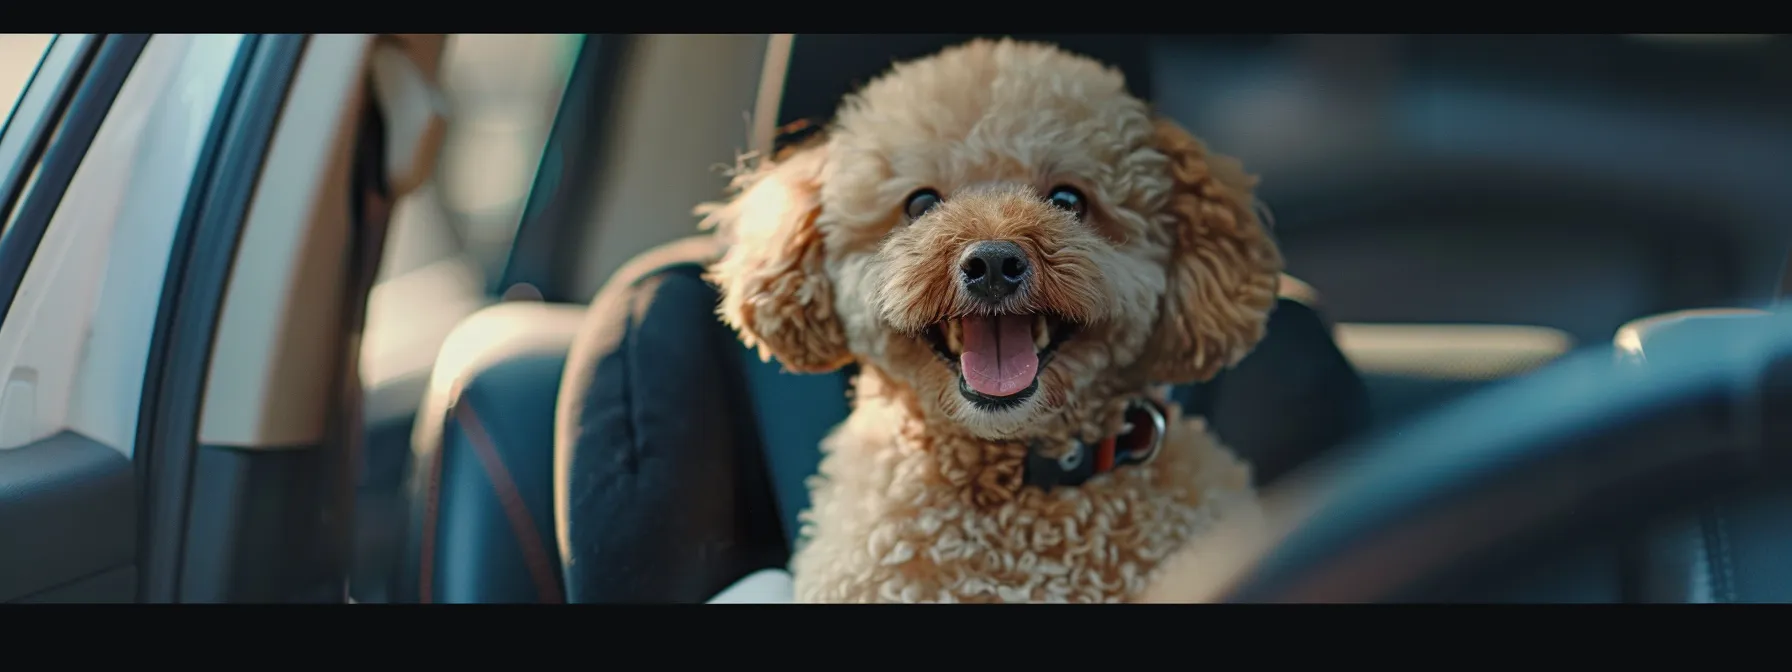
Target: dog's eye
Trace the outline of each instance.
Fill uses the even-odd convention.
[[[1053,188],[1047,196],[1047,201],[1051,204],[1072,213],[1080,219],[1087,214],[1088,206],[1085,196],[1074,187],[1061,185]]]
[[[904,210],[906,217],[912,222],[917,220],[941,202],[941,198],[937,191],[923,188],[913,193],[907,198]]]

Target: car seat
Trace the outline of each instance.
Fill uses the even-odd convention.
[[[716,316],[717,291],[701,277],[703,265],[721,252],[715,239],[698,235],[645,252],[617,271],[578,321],[567,319],[581,308],[543,304],[502,304],[472,316],[451,336],[437,365],[414,439],[410,543],[395,595],[400,602],[705,602],[743,576],[786,563],[808,495],[803,483],[819,463],[818,441],[847,415],[851,370],[825,375],[794,375],[756,357]],[[1235,368],[1204,384],[1182,386],[1173,395],[1188,413],[1206,415],[1219,434],[1254,463],[1259,482],[1268,482],[1367,425],[1368,402],[1362,382],[1335,344],[1309,288],[1289,278],[1261,345]],[[1131,81],[1143,81],[1143,46],[1135,39],[1114,39],[1104,46],[1138,53],[1116,59]],[[793,53],[791,83],[813,92],[829,76],[798,67],[801,46]],[[917,55],[962,39],[951,35],[934,46],[907,45]],[[891,51],[879,44],[877,62],[871,71],[888,65]],[[839,80],[827,100],[837,101],[852,82]],[[836,53],[818,61],[836,65],[854,60]]]
[[[700,277],[702,264],[718,252],[712,239],[700,235],[643,254],[617,274],[588,309],[535,303],[504,303],[474,314],[451,336],[435,373],[415,438],[411,547],[398,595],[403,602],[702,602],[754,570],[784,565],[794,538],[796,514],[807,504],[803,482],[819,461],[818,441],[847,414],[849,373],[797,376],[756,358],[715,315],[716,290]],[[1366,392],[1314,308],[1285,295],[1270,318],[1269,336],[1239,366],[1204,384],[1179,387],[1174,397],[1190,413],[1201,414],[1254,465],[1260,482],[1269,482],[1356,431],[1368,421]]]

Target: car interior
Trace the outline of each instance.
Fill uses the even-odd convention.
[[[107,500],[51,519],[33,517],[53,493],[29,461],[50,452],[0,444],[0,537],[109,522],[105,587],[64,588],[62,545],[15,559],[0,552],[0,601],[331,602],[386,603],[696,603],[733,601],[741,579],[788,563],[823,436],[848,415],[853,371],[799,376],[761,359],[716,317],[717,295],[702,270],[721,250],[692,209],[720,197],[740,156],[775,152],[825,125],[842,98],[889,67],[978,35],[650,34],[402,36],[349,36],[252,36],[217,78],[226,93],[180,218],[139,401],[123,461],[106,452]],[[1014,34],[1092,56],[1122,71],[1132,92],[1262,178],[1258,194],[1287,264],[1265,339],[1237,366],[1171,394],[1246,459],[1267,500],[1271,534],[1231,549],[1197,599],[1240,602],[1792,602],[1792,454],[1792,347],[1792,189],[1792,41],[1771,35],[1176,35]],[[173,50],[152,38],[103,36],[47,43],[84,68],[21,99],[80,111],[89,90],[122,87],[138,53]],[[1,176],[0,214],[43,237],[57,200],[21,168]],[[85,148],[42,121],[32,140],[64,191]],[[0,271],[33,258],[0,228]],[[123,136],[86,111],[78,138]],[[0,124],[0,158],[25,136]]]
[[[1119,67],[1133,91],[1257,172],[1289,270],[1266,341],[1234,371],[1176,394],[1187,410],[1209,415],[1220,434],[1250,459],[1263,486],[1355,438],[1400,424],[1492,385],[1524,377],[1578,349],[1609,348],[1614,334],[1636,317],[1714,306],[1762,306],[1776,295],[1791,242],[1781,181],[1792,165],[1790,116],[1784,40],[1693,41],[1631,36],[1185,36],[1019,35],[1058,43]],[[703,602],[742,576],[786,561],[816,451],[766,451],[766,445],[813,445],[847,413],[846,376],[792,376],[751,356],[713,316],[714,294],[699,272],[715,251],[688,209],[721,193],[722,179],[711,167],[827,119],[842,96],[895,61],[924,55],[972,35],[798,36],[587,36],[574,64],[511,252],[490,297],[527,284],[526,301],[506,301],[472,312],[447,335],[420,410],[368,428],[367,460],[404,466],[363,482],[363,500],[402,489],[403,528],[357,599],[409,602]],[[1478,600],[1645,601],[1636,577],[1652,560],[1633,538],[1551,563]],[[702,88],[663,81],[671,73],[728,84]],[[757,52],[763,68],[734,64]]]

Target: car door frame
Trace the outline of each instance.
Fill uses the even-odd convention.
[[[390,180],[412,185],[428,172],[444,121],[434,82],[442,35],[78,35],[53,37],[0,134],[0,215],[8,216],[0,244],[0,362],[9,373],[0,388],[0,538],[26,541],[0,547],[0,602],[344,602],[352,531],[352,477],[360,429],[357,343],[394,193]]]
[[[305,35],[248,35],[240,53],[223,103],[230,111],[214,120],[205,157],[197,170],[171,253],[142,393],[138,428],[139,468],[146,495],[141,540],[143,564],[139,600],[154,603],[180,602],[187,550],[220,546],[217,539],[188,538],[189,520],[194,511],[194,467],[200,409],[218,317],[248,207],[279,116],[307,42]],[[199,501],[212,516],[239,517],[243,512],[228,510],[243,502]],[[230,574],[232,567],[215,564],[207,563],[213,579]]]
[[[199,406],[179,398],[180,385],[204,380],[204,367],[188,367],[191,356],[217,326],[204,309],[207,291],[222,292],[245,205],[306,38],[299,35],[228,35],[235,59],[221,64],[208,52],[194,52],[201,40],[214,50],[225,44],[213,38],[138,35],[59,35],[52,38],[0,134],[0,213],[9,216],[0,247],[0,313],[6,314],[8,379],[0,398],[0,435],[0,537],[31,542],[8,545],[0,555],[0,602],[175,602],[187,543],[208,544],[186,534],[185,514],[194,508],[227,519],[243,518],[235,503],[195,492],[190,454],[181,451],[182,418],[197,415]],[[161,300],[153,312],[121,320],[99,309],[121,301],[105,278],[119,274],[160,280]],[[142,375],[90,376],[95,339],[103,339],[102,324],[134,334],[122,340],[127,358],[135,341]],[[168,265],[157,255],[134,255],[145,232],[160,227]],[[70,361],[67,348],[42,348],[42,341],[72,337],[88,351]],[[191,171],[157,181],[141,172],[165,170],[176,159]],[[45,307],[65,294],[89,301],[88,308]],[[91,208],[92,200],[116,200],[123,212]],[[217,574],[234,575],[228,564],[250,559],[227,554]],[[144,133],[163,139],[171,128],[176,141],[142,142]],[[135,210],[153,199],[157,216]],[[71,272],[71,260],[91,260]],[[53,284],[70,278],[80,287]],[[95,239],[71,246],[72,237]],[[95,398],[95,380],[106,390]]]
[[[392,200],[422,180],[439,142],[442,117],[434,78],[444,40],[440,34],[256,35],[233,110],[202,189],[194,189],[182,227],[181,259],[172,261],[151,357],[160,360],[154,376],[146,376],[139,437],[149,451],[147,478],[157,509],[146,515],[144,602],[346,602],[354,538],[355,478],[362,438],[359,345],[368,296],[378,271]]]
[[[0,602],[120,601],[129,599],[134,575],[136,489],[131,458],[87,436],[67,430],[36,436],[37,372],[32,367],[8,368],[0,409],[9,445],[0,449],[0,539],[27,540],[0,550]],[[54,216],[148,40],[144,35],[59,35],[52,38],[0,132],[0,219],[6,223],[0,238],[0,314],[9,320]]]

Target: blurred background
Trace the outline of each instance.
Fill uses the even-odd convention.
[[[1783,185],[1792,171],[1792,63],[1785,38],[1763,35],[1355,35],[1157,36],[1040,35],[1119,66],[1138,94],[1259,174],[1293,273],[1317,290],[1346,350],[1371,379],[1380,416],[1404,416],[1501,376],[1535,366],[1578,344],[1603,342],[1623,321],[1662,310],[1763,299],[1783,264],[1792,196]],[[919,56],[971,35],[465,35],[450,38],[441,78],[454,117],[434,181],[398,205],[380,283],[371,301],[364,367],[374,417],[391,417],[396,432],[420,395],[441,342],[461,318],[504,297],[586,302],[621,264],[645,248],[695,232],[690,206],[722,193],[722,167],[766,140],[773,121],[824,120],[842,95],[897,60]],[[0,34],[0,99],[9,111],[51,36]],[[532,233],[520,230],[533,192],[537,196]],[[568,93],[581,53],[589,71]]]
[[[1374,426],[1393,424],[1495,382],[1523,375],[1575,348],[1608,345],[1616,328],[1634,318],[1684,308],[1757,304],[1771,297],[1792,246],[1792,50],[1783,37],[1758,35],[1299,35],[1193,36],[1028,35],[1097,57],[1122,69],[1135,92],[1258,175],[1292,274],[1311,286],[1343,350],[1367,382]],[[427,365],[456,319],[503,296],[586,303],[621,264],[647,248],[695,233],[692,205],[722,194],[721,166],[770,142],[771,128],[803,119],[826,121],[841,97],[897,60],[925,55],[970,35],[736,35],[456,36],[444,76],[456,112],[450,144],[434,186],[406,202],[370,317],[365,370],[389,421],[371,425],[396,471]]]
[[[395,205],[380,279],[369,302],[369,326],[364,343],[363,378],[369,388],[398,390],[400,398],[420,395],[442,339],[460,319],[494,300],[488,285],[504,268],[581,40],[578,35],[469,34],[450,37],[444,55],[440,81],[453,116],[432,181]]]
[[[1784,265],[1792,198],[1792,53],[1783,37],[1760,35],[1378,35],[1126,36],[1043,36],[1121,67],[1135,91],[1258,174],[1292,273],[1317,290],[1346,350],[1371,379],[1378,416],[1405,416],[1495,378],[1531,368],[1578,344],[1603,342],[1625,320],[1665,310],[1763,300]],[[372,297],[363,363],[374,417],[391,417],[395,429],[414,408],[443,338],[463,316],[506,297],[586,302],[622,263],[645,248],[695,232],[690,206],[722,193],[721,167],[766,140],[772,121],[825,120],[840,97],[896,60],[923,55],[970,35],[465,35],[450,38],[441,78],[454,117],[434,181],[398,204],[379,286]],[[51,36],[0,34],[0,103],[9,112]],[[533,233],[519,229],[536,194]],[[579,61],[591,71],[568,93]]]
[[[1605,344],[1628,319],[1684,308],[1759,304],[1772,296],[1792,246],[1792,47],[1783,36],[1751,35],[1061,35],[1042,37],[1119,66],[1137,94],[1258,174],[1292,273],[1310,286],[1335,326],[1338,343],[1367,380],[1375,425],[1391,424],[1498,380],[1520,376],[1576,347]],[[969,35],[466,35],[451,37],[441,77],[453,118],[434,181],[399,203],[367,325],[362,365],[369,406],[363,551],[370,554],[362,600],[378,600],[380,578],[397,547],[402,482],[417,405],[443,341],[462,318],[501,299],[586,303],[617,268],[646,248],[697,232],[691,206],[720,195],[726,179],[717,168],[771,142],[771,128],[801,119],[825,120],[843,95],[897,60],[924,55]],[[9,109],[49,38],[40,35],[0,35],[0,106]]]

